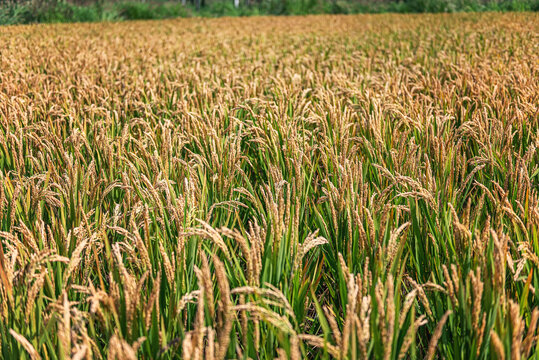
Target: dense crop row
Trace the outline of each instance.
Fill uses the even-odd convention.
[[[41,359],[298,358],[364,359],[441,358],[453,359],[526,358],[539,352],[536,329],[539,316],[539,14],[462,14],[226,19],[14,27],[0,30],[0,357]]]

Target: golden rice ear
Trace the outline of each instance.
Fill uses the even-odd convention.
[[[81,256],[82,253],[86,248],[89,242],[89,239],[86,239],[79,243],[71,255],[70,261],[64,275],[65,282],[64,283],[64,290],[68,283],[68,281],[72,274],[76,271],[79,266],[82,259]]]
[[[448,318],[452,313],[453,312],[449,310],[444,313],[444,314],[438,323],[430,341],[425,359],[430,360],[434,358],[439,340],[442,334],[443,329],[445,324],[446,323]]]
[[[153,310],[154,311],[155,309],[157,318],[159,318],[160,313],[160,309],[158,305],[158,301],[160,293],[161,288],[161,281],[162,273],[161,269],[157,272],[157,277],[153,281],[153,288],[146,305],[144,312],[145,321],[145,325],[146,329],[150,328]],[[180,300],[180,304],[178,312],[182,311],[182,303]],[[134,294],[136,298],[139,294]]]
[[[137,351],[140,345],[144,341],[144,337],[139,339],[132,345],[129,345],[125,340],[120,338],[116,333],[109,341],[109,348],[108,352],[107,359],[114,360],[137,360]]]
[[[214,254],[213,258],[218,286],[220,293],[220,299],[218,303],[219,317],[219,321],[217,329],[218,334],[216,359],[224,359],[227,352],[231,334],[230,333],[232,328],[235,315],[232,308],[233,304],[230,297],[230,289],[224,265]]]
[[[71,311],[69,302],[67,297],[67,293],[63,292],[61,307],[61,313],[59,314],[61,318],[58,323],[58,336],[64,355],[65,353],[68,357],[71,353],[72,347],[71,324]]]
[[[340,356],[339,349],[338,347],[328,343],[322,338],[314,335],[306,334],[302,334],[298,336],[299,339],[309,344],[309,345],[327,350],[328,352],[333,358],[338,359]]]
[[[201,276],[202,283],[201,285],[204,289],[205,299],[205,303],[209,311],[209,316],[213,319],[215,315],[215,310],[214,297],[212,277],[209,266],[208,260],[204,252],[199,245],[199,254],[201,261],[201,270],[202,278]]]
[[[41,360],[40,356],[31,343],[23,336],[19,334],[12,329],[10,329],[10,333],[21,345],[27,351],[30,356],[32,360]]]
[[[198,298],[196,317],[194,323],[194,329],[190,332],[191,336],[190,338],[186,337],[183,342],[182,346],[185,352],[185,358],[199,359],[202,357],[205,331],[205,299],[204,274],[195,264],[194,269],[198,281],[200,290]]]
[[[2,281],[2,285],[4,290],[7,294],[8,298],[11,298],[12,294],[11,285],[8,279],[6,271],[5,272],[6,266],[6,261],[5,257],[2,243],[0,241],[0,280]],[[0,189],[2,188],[0,185]],[[1,203],[0,206],[1,208]]]
[[[37,276],[29,290],[25,312],[26,312],[26,320],[28,325],[30,316],[31,316],[34,309],[35,301],[38,294],[42,289],[45,281],[46,276],[48,275],[45,269],[42,266],[42,272]]]
[[[505,360],[505,351],[503,343],[496,332],[492,329],[490,334],[491,338],[491,344],[494,349],[495,352],[498,359]]]
[[[530,321],[528,326],[528,330],[525,338],[522,344],[522,357],[527,358],[531,350],[535,343],[537,343],[537,336],[536,334],[539,317],[539,309],[535,308],[532,313]]]

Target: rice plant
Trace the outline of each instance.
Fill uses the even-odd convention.
[[[539,13],[492,14],[319,16],[192,19],[138,22],[3,27],[0,37],[0,359],[420,359],[538,359],[539,266]]]

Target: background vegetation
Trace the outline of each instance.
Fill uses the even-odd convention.
[[[279,15],[334,14],[379,13],[387,12],[400,13],[494,11],[539,11],[539,0],[236,0],[194,0],[172,1],[156,0],[146,1],[122,0],[118,1],[98,0],[0,0],[0,24],[35,23],[84,22],[153,19],[199,16],[207,17],[224,16]]]
[[[539,98],[539,13],[475,14],[385,15],[187,19],[165,21],[5,27],[0,33],[0,355],[4,359],[175,359],[271,358],[402,359],[538,359],[537,328],[539,317]]]

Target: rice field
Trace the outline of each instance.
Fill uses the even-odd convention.
[[[379,15],[190,19],[144,22],[0,27],[0,359],[23,359],[538,359],[539,279],[539,13],[439,15]]]

